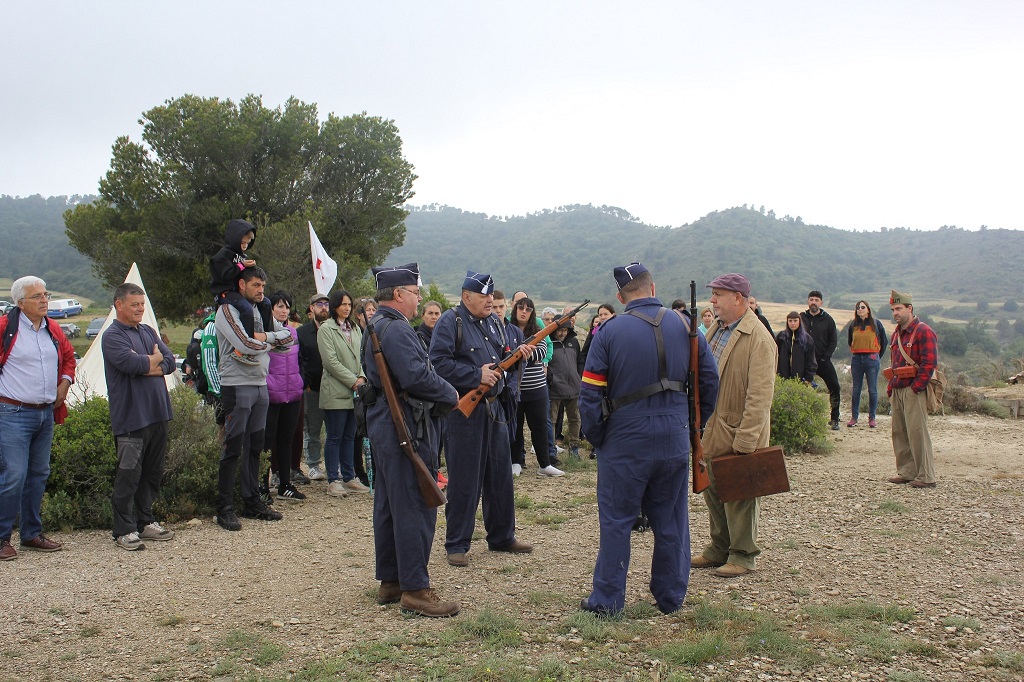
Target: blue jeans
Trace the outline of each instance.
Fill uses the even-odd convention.
[[[20,512],[20,542],[30,541],[42,534],[41,513],[41,504],[50,470],[50,454],[53,432],[53,408],[33,409],[0,403],[0,539],[10,539],[15,519]]]
[[[878,400],[878,376],[880,369],[880,358],[878,353],[853,353],[851,367],[853,384],[852,393],[852,420],[857,421],[859,414],[860,399],[863,381],[866,375],[868,385],[869,397],[869,419],[875,419]]]
[[[327,434],[324,446],[324,457],[329,483],[340,479],[346,482],[355,477],[353,457],[354,440],[356,425],[354,409],[343,409],[333,410],[324,410]]]

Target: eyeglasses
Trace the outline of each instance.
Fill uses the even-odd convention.
[[[529,306],[524,304],[518,304],[516,305],[517,309],[528,311],[534,311],[534,307]]]
[[[327,301],[318,301],[313,304],[314,307],[321,308],[328,308],[329,306],[329,302]]]
[[[27,300],[34,301],[48,300],[52,298],[52,292],[44,292],[25,297]]]
[[[417,290],[415,291],[407,289],[404,287],[396,287],[396,288],[411,294],[417,297],[418,298],[422,298],[422,297],[421,293]]]
[[[858,307],[857,305],[857,310],[866,310],[868,309],[867,306],[863,305],[859,305]]]

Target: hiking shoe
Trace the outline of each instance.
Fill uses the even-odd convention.
[[[0,561],[9,561],[17,558],[17,552],[8,539],[0,540]]]
[[[500,547],[489,547],[489,550],[495,552],[503,552],[519,554],[533,553],[533,546],[514,538],[512,542]]]
[[[233,531],[241,531],[242,525],[232,509],[226,509],[218,512],[215,517],[216,523],[226,530]]]
[[[537,475],[543,477],[560,477],[565,475],[565,472],[559,469],[552,465],[547,466],[539,469],[538,468]]]
[[[325,471],[321,467],[313,466],[309,468],[308,479],[315,481],[327,480],[327,476]]]
[[[144,550],[146,546],[141,540],[138,532],[133,532],[126,535],[118,536],[115,540],[116,544],[123,549],[130,551]]]
[[[457,602],[443,602],[432,588],[425,589],[403,592],[400,601],[402,611],[428,617],[451,617],[457,615],[461,609]]]
[[[298,469],[291,469],[290,479],[293,484],[305,485],[309,485],[311,483],[311,479],[304,474]]]
[[[511,467],[513,477],[519,477],[522,472],[522,466],[517,463],[513,463]]]
[[[283,519],[283,514],[275,510],[271,507],[259,501],[259,502],[250,506],[243,508],[241,516],[254,519],[268,521],[279,521]]]
[[[342,484],[347,491],[360,492],[369,492],[370,488],[355,478],[348,480]]]
[[[342,481],[336,480],[330,483],[327,490],[328,494],[332,496],[344,498],[348,496],[348,492],[345,487]]]
[[[294,502],[302,501],[306,499],[306,495],[300,492],[292,485],[289,485],[283,488],[279,487],[277,496],[279,500],[284,500]]]
[[[398,581],[381,581],[377,595],[377,603],[381,605],[396,603],[401,602],[402,592]]]
[[[171,530],[163,528],[158,522],[152,522],[144,527],[138,536],[143,540],[166,541],[172,540],[175,536],[175,532]]]
[[[852,419],[847,423],[847,427],[854,427],[858,424],[856,419]]]
[[[243,354],[237,350],[232,353],[232,357],[241,364],[248,366],[259,366],[261,361],[255,356]]]
[[[268,488],[276,488],[280,486],[280,479],[278,474],[271,472],[269,477],[268,484]]]
[[[874,418],[870,418],[872,419],[869,419],[869,427],[872,428],[876,428],[877,424],[876,420]]]
[[[836,431],[840,429],[839,422],[838,420],[832,420],[834,421],[830,421],[829,425],[832,430],[836,430]]]

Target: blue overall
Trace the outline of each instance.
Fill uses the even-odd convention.
[[[586,603],[592,611],[618,612],[624,609],[627,572],[630,559],[630,534],[641,507],[646,511],[655,539],[652,561],[650,589],[661,612],[670,613],[681,607],[687,590],[691,555],[688,519],[689,410],[685,391],[664,390],[613,410],[605,420],[602,402],[622,397],[659,381],[659,359],[653,325],[637,317],[624,313],[608,320],[595,335],[587,358],[579,402],[583,430],[597,450],[600,545],[594,571],[593,590]],[[667,310],[661,321],[667,380],[686,383],[689,366],[689,341],[687,329],[677,314]],[[698,334],[699,377],[702,419],[706,422],[714,409],[718,388],[717,367],[704,337]],[[643,298],[630,301],[625,312],[637,311],[655,319],[662,306],[658,298]]]
[[[368,338],[364,344],[363,365],[367,380],[377,389],[378,399],[367,411],[367,433],[373,445],[375,484],[373,523],[376,559],[376,579],[383,581],[397,581],[404,592],[431,587],[427,567],[436,526],[437,510],[427,507],[420,492],[414,467],[401,448],[373,355],[371,342]],[[418,423],[409,402],[401,395],[445,405],[454,405],[458,398],[456,390],[432,370],[422,343],[415,331],[402,314],[382,304],[371,321],[378,333],[382,349],[405,416],[405,422],[415,443],[416,450],[432,474],[436,478],[441,419],[431,417]]]
[[[475,525],[476,508],[482,497],[484,526],[488,548],[501,548],[514,542],[515,510],[510,454],[509,423],[515,417],[515,402],[505,378],[496,383],[468,419],[456,410],[448,416],[445,431],[445,449],[448,468],[446,549],[449,554],[468,552]],[[438,374],[464,395],[480,386],[481,366],[499,361],[506,353],[509,346],[502,322],[494,315],[477,319],[461,303],[458,307],[444,312],[435,325],[429,355]],[[461,340],[457,331],[461,325]]]

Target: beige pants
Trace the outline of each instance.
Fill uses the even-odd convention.
[[[711,543],[706,546],[702,553],[705,558],[714,562],[729,563],[751,569],[755,568],[756,558],[762,550],[757,546],[759,514],[759,498],[724,503],[718,498],[712,459],[708,468],[711,484],[702,494],[709,511]]]
[[[898,476],[911,481],[917,481],[928,484],[936,482],[932,446],[927,426],[927,400],[925,391],[916,394],[909,387],[894,389],[890,400],[892,408],[892,439]]]

